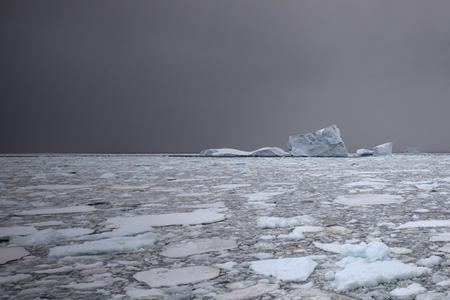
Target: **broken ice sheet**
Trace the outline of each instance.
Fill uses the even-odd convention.
[[[213,209],[199,209],[191,212],[179,213],[174,213],[154,215],[140,215],[132,217],[117,217],[109,218],[106,222],[108,227],[113,228],[120,227],[131,223],[135,224],[139,224],[151,226],[159,226],[182,225],[190,225],[212,223],[221,221],[225,219],[225,214],[217,212],[217,210]]]
[[[78,206],[73,206],[57,208],[49,208],[35,209],[18,212],[14,213],[19,216],[40,215],[64,214],[75,213],[83,213],[95,211],[97,209],[94,207],[85,205],[82,205]]]
[[[349,206],[355,206],[376,205],[397,204],[401,203],[405,201],[402,197],[398,195],[382,194],[355,194],[357,195],[352,195],[338,196],[335,201],[336,203],[343,204]]]
[[[205,239],[191,240],[187,242],[176,243],[168,246],[161,252],[161,255],[174,258],[177,257],[186,257],[192,255],[215,251],[220,251],[225,250],[232,249],[237,247],[236,239],[213,238],[209,239]]]
[[[215,278],[219,276],[219,269],[207,266],[190,266],[192,267],[174,268],[175,269],[158,268],[136,273],[133,277],[137,280],[145,283],[151,287],[157,287],[172,286],[186,284],[195,283]]]
[[[308,257],[295,257],[293,258],[287,258],[271,259],[255,261],[251,262],[250,265],[251,270],[258,274],[275,277],[280,280],[287,281],[306,281],[318,264],[312,258]]]

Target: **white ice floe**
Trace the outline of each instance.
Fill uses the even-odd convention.
[[[110,179],[115,177],[115,174],[110,172],[107,172],[102,174],[98,177],[101,179]]]
[[[128,287],[126,290],[126,294],[129,298],[138,300],[151,299],[165,299],[165,295],[164,292],[158,289],[144,289],[132,287]]]
[[[186,257],[192,255],[204,253],[209,252],[226,250],[236,248],[237,246],[236,239],[211,238],[209,239],[201,239],[178,243],[167,246],[161,253],[161,255],[174,258],[179,257]]]
[[[15,214],[20,216],[35,215],[45,215],[58,214],[79,213],[83,213],[95,211],[97,209],[94,207],[85,205],[81,205],[79,206],[74,206],[58,208],[52,208],[34,209],[15,213]]]
[[[401,279],[406,279],[419,276],[429,271],[430,269],[409,264],[405,264],[400,261],[389,259],[389,248],[381,242],[372,242],[368,244],[362,243],[357,245],[351,244],[345,244],[340,247],[340,252],[343,258],[336,263],[341,269],[334,274],[334,280],[331,285],[338,290],[348,290],[363,287],[371,287],[379,284]]]
[[[188,267],[178,268],[173,269],[159,268],[141,272],[136,273],[133,277],[137,280],[145,283],[151,287],[156,287],[173,286],[185,284],[190,284],[212,279],[218,277],[220,272],[219,269],[211,267],[205,266],[192,266]]]
[[[0,285],[13,283],[25,280],[31,279],[32,277],[31,275],[27,274],[14,274],[16,275],[6,276],[1,276],[0,279]]]
[[[400,255],[409,254],[413,252],[412,250],[407,248],[401,247],[390,247],[390,249],[392,253]]]
[[[235,265],[236,267],[237,263],[233,261],[229,261],[229,262],[217,264],[215,264],[215,266],[221,269],[229,270],[229,271],[233,270],[233,269]]]
[[[432,256],[418,260],[417,263],[419,265],[427,267],[432,267],[440,264],[442,260],[442,257],[434,255],[432,255]]]
[[[415,187],[420,190],[422,190],[428,192],[429,192],[437,188],[438,188],[439,184],[437,182],[433,181],[422,181],[424,182],[419,182],[415,184]]]
[[[302,233],[308,233],[319,232],[323,230],[324,228],[320,226],[297,226],[299,227],[295,227],[293,231],[287,234],[281,234],[277,236],[279,239],[288,240],[300,240],[305,238],[304,234]]]
[[[37,232],[36,228],[32,226],[12,226],[10,227],[0,227],[0,238],[10,237],[27,235],[30,234]]]
[[[31,186],[19,187],[18,189],[19,191],[38,190],[58,191],[61,190],[79,189],[83,189],[91,187],[90,185],[80,185],[60,184],[48,184],[46,185],[39,185]]]
[[[429,269],[421,267],[417,267],[413,265],[405,264],[399,261],[392,260],[368,262],[361,258],[357,259],[354,259],[353,262],[349,263],[341,270],[335,273],[335,278],[332,286],[338,290],[348,290],[363,287],[372,287],[376,285],[401,279],[406,279],[416,277],[424,274]]]
[[[257,226],[260,228],[270,228],[291,227],[299,225],[305,225],[314,224],[315,220],[311,217],[306,215],[302,216],[298,216],[286,218],[280,217],[259,217],[257,221]]]
[[[114,185],[109,188],[111,189],[121,191],[139,190],[144,190],[149,188],[150,186],[146,184],[142,184],[144,185]]]
[[[201,209],[190,212],[182,213],[177,213],[153,215],[142,215],[130,217],[117,217],[109,218],[106,222],[108,227],[113,228],[121,227],[129,223],[138,224],[152,226],[159,226],[182,225],[189,225],[213,223],[221,221],[225,219],[225,215],[222,213],[220,213],[213,209]]]
[[[445,233],[440,233],[431,237],[430,240],[430,241],[435,242],[450,242],[450,232],[443,232]]]
[[[11,244],[22,246],[27,246],[47,244],[50,243],[68,238],[71,238],[89,234],[93,232],[93,230],[88,228],[69,228],[65,229],[59,229],[57,230],[53,229],[49,229],[41,230],[26,236],[15,237],[10,240]]]
[[[214,188],[222,190],[231,190],[246,187],[252,186],[249,184],[220,184],[222,185],[218,185],[214,186]]]
[[[356,206],[377,205],[396,204],[401,203],[405,201],[402,197],[398,195],[384,194],[356,194],[354,195],[346,195],[338,196],[335,200],[336,203],[343,204],[349,206]]]
[[[277,238],[283,240],[294,241],[301,240],[305,238],[304,234],[300,231],[296,231],[296,229],[293,230],[293,231],[287,234],[281,234],[277,236]]]
[[[29,252],[22,247],[1,247],[0,250],[0,265],[3,264],[7,263],[7,262],[16,260],[26,256],[30,254]]]
[[[76,263],[72,266],[64,266],[56,268],[46,269],[45,269],[34,271],[34,273],[39,274],[60,274],[65,273],[82,270],[98,268],[102,266],[104,264],[101,262],[97,262],[89,264]]]
[[[244,288],[233,290],[233,291],[215,296],[215,299],[220,300],[240,300],[253,298],[262,296],[268,294],[273,291],[277,290],[280,286],[277,284],[259,283],[254,285]]]
[[[431,292],[425,292],[427,293],[420,294],[416,296],[415,300],[450,300],[450,293]]]
[[[426,292],[426,289],[421,285],[417,283],[413,283],[406,287],[401,288],[397,288],[391,291],[390,294],[394,299],[405,300],[412,299],[416,296],[425,292]]]
[[[96,234],[81,236],[83,237],[77,238],[80,240],[95,240],[116,237],[121,237],[133,235],[151,231],[152,227],[148,225],[144,224],[139,224],[129,223],[131,224],[126,224],[112,231],[104,232]]]
[[[79,244],[75,244],[63,246],[59,246],[51,248],[48,255],[50,257],[72,256],[83,255],[90,255],[120,252],[136,251],[148,247],[153,246],[156,240],[156,235],[153,233],[147,233],[131,237],[116,237],[94,241],[90,241]]]
[[[73,283],[61,286],[61,287],[66,288],[78,290],[90,290],[102,288],[108,286],[112,284],[112,282],[108,280],[100,280],[96,281],[87,282],[77,283]]]
[[[450,253],[450,243],[445,244],[442,248],[441,246],[438,250],[442,252]]]
[[[418,221],[413,221],[405,223],[399,226],[398,225],[398,229],[420,228],[444,227],[450,227],[450,220],[416,220]]]
[[[289,191],[267,191],[265,192],[257,192],[249,194],[244,194],[243,196],[247,198],[249,202],[256,202],[263,201],[267,201],[273,198],[273,197],[281,195],[286,193]]]
[[[314,246],[325,251],[326,251],[339,254],[340,252],[341,254],[341,249],[342,245],[338,243],[334,242],[335,243],[329,243],[313,242]]]
[[[45,221],[41,222],[31,223],[25,224],[29,226],[41,227],[58,226],[63,225],[65,224],[61,221]]]
[[[284,281],[295,281],[297,282],[306,281],[318,264],[312,258],[308,257],[296,257],[294,258],[287,258],[273,259],[254,261],[250,263],[250,267],[252,271],[259,274],[267,276],[271,276]]]

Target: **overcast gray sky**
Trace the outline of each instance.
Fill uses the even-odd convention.
[[[0,136],[0,152],[194,152],[211,147],[231,147],[250,149],[265,146],[285,146],[288,135],[313,130],[337,123],[349,150],[370,146],[393,140],[397,152],[408,146],[418,146],[422,151],[450,152],[450,0],[306,0],[300,1],[270,0],[156,0],[142,1],[42,0],[38,1],[2,0],[0,4]]]

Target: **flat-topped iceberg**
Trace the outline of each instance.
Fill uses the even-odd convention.
[[[206,156],[221,157],[233,157],[237,156],[248,157],[278,157],[289,156],[290,154],[282,149],[277,147],[265,147],[252,151],[244,151],[230,148],[226,148],[208,149],[201,151],[200,155]]]

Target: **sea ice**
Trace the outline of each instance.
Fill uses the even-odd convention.
[[[312,217],[305,215],[303,216],[297,216],[288,218],[278,217],[259,217],[257,221],[257,226],[260,228],[271,228],[290,227],[300,225],[304,225],[311,224],[315,223],[315,221]]]
[[[342,245],[338,243],[334,242],[335,243],[329,243],[313,242],[314,246],[325,251],[326,251],[339,254],[341,251]]]
[[[85,205],[81,205],[79,206],[74,206],[58,208],[52,208],[34,209],[15,213],[15,214],[20,216],[37,215],[46,215],[57,214],[78,213],[83,213],[95,211],[97,209],[94,207]]]
[[[318,232],[323,230],[323,227],[317,226],[297,226],[299,227],[295,227],[293,231],[287,234],[281,234],[277,236],[279,239],[290,240],[300,240],[305,238],[304,234],[302,233],[309,232]]]
[[[137,280],[145,283],[151,287],[156,287],[173,286],[178,285],[195,283],[215,278],[219,276],[220,271],[216,268],[205,266],[189,266],[191,267],[176,268],[174,269],[158,268],[136,273],[133,277]]]
[[[220,300],[240,300],[249,299],[262,296],[267,294],[278,289],[280,285],[276,284],[260,283],[244,288],[233,290],[233,291],[215,296],[215,299]]]
[[[31,234],[37,232],[37,231],[34,227],[30,226],[12,226],[10,227],[0,227],[0,239],[3,238],[8,237],[21,236]]]
[[[432,256],[418,260],[417,263],[419,265],[427,267],[432,267],[438,265],[439,265],[442,260],[443,259],[439,256],[433,255]]]
[[[17,237],[11,238],[11,244],[22,246],[27,246],[47,244],[50,243],[67,238],[71,238],[75,237],[89,234],[93,232],[93,229],[83,228],[68,228],[66,229],[59,229],[57,230],[53,229],[49,229],[41,230],[26,236]]]
[[[36,190],[42,190],[57,191],[62,190],[79,189],[83,189],[91,187],[90,185],[79,185],[59,184],[48,184],[46,185],[39,185],[22,187],[18,188],[19,191]]]
[[[250,268],[256,273],[268,276],[272,276],[280,280],[287,281],[306,281],[318,264],[310,257],[297,257],[295,258],[285,258],[273,259],[254,261],[250,263]]]
[[[186,257],[192,255],[204,253],[209,252],[225,250],[232,249],[237,247],[236,240],[234,239],[212,238],[210,239],[202,239],[194,240],[187,242],[183,242],[178,244],[170,245],[164,249],[161,253],[161,255],[174,258],[179,257]]]
[[[363,287],[372,287],[382,283],[390,282],[395,280],[413,278],[424,274],[429,269],[406,264],[399,261],[392,260],[368,262],[361,258],[353,261],[354,262],[349,263],[341,270],[335,273],[335,278],[332,286],[338,290],[348,290]]]
[[[420,228],[444,227],[450,227],[450,220],[416,220],[418,221],[413,221],[405,223],[399,226],[398,225],[398,229]]]
[[[16,275],[6,276],[1,276],[0,279],[0,285],[5,284],[13,283],[29,279],[33,278],[32,277],[32,276],[28,274],[14,274]]]
[[[183,213],[177,213],[153,215],[142,215],[131,217],[117,217],[109,218],[106,222],[110,228],[114,228],[121,227],[129,223],[138,224],[152,226],[159,226],[182,225],[189,225],[213,223],[225,220],[225,214],[219,213],[213,209],[200,209],[191,212]]]
[[[431,237],[430,240],[430,241],[435,242],[450,242],[450,232],[443,232],[445,233],[440,233]]]
[[[450,243],[445,244],[442,248],[441,246],[438,250],[442,252],[450,253]]]
[[[7,262],[16,260],[26,256],[30,254],[29,252],[22,247],[1,247],[0,250],[0,265],[3,264],[7,263]]]
[[[42,221],[44,222],[40,222],[25,224],[29,226],[41,227],[56,226],[57,226],[65,224],[61,221]]]
[[[343,258],[336,263],[341,269],[334,274],[334,279],[332,286],[338,290],[348,290],[363,287],[371,287],[383,283],[393,281],[399,279],[406,279],[419,276],[429,271],[429,269],[412,265],[405,264],[400,261],[394,260],[389,260],[389,255],[390,249],[382,242],[375,241],[368,244],[362,243],[356,245],[352,244],[345,244],[340,247],[340,252]]]
[[[417,283],[413,283],[406,287],[402,288],[397,288],[391,291],[390,294],[393,298],[401,300],[411,299],[415,297],[416,295],[424,293],[426,290],[423,286]]]
[[[51,257],[72,256],[83,255],[92,255],[108,253],[119,252],[137,251],[142,248],[153,246],[156,240],[156,235],[153,233],[148,233],[130,237],[116,237],[105,239],[85,242],[81,244],[76,244],[61,246],[57,246],[50,249],[48,256]]]
[[[335,201],[335,202],[349,206],[357,206],[372,205],[395,204],[401,203],[405,201],[402,197],[398,195],[382,194],[357,194],[353,195],[338,196]]]
[[[81,236],[83,237],[77,238],[80,240],[95,240],[116,237],[121,237],[133,235],[141,233],[148,232],[152,230],[152,227],[146,224],[139,224],[129,223],[131,224],[126,224],[112,231],[104,232],[96,234]]]
[[[129,298],[138,300],[151,299],[165,299],[165,295],[164,295],[163,291],[162,291],[158,289],[144,289],[132,287],[128,287],[126,290],[126,294]]]

